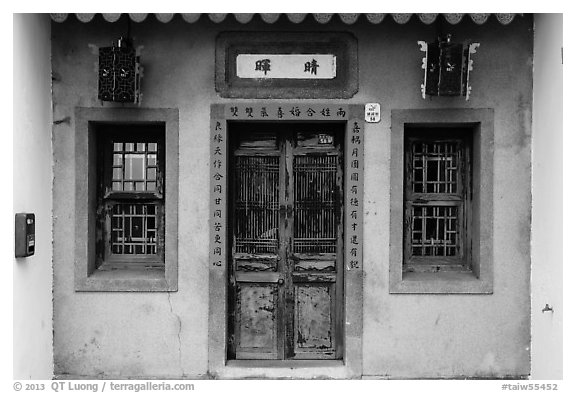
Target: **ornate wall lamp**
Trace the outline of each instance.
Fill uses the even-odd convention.
[[[450,33],[443,38],[439,38],[437,42],[432,43],[428,43],[424,41],[418,41],[421,51],[425,52],[426,54],[422,61],[422,67],[424,70],[424,81],[421,86],[422,96],[425,100],[426,95],[433,96],[465,96],[468,101],[471,89],[469,82],[470,71],[472,71],[472,63],[471,54],[476,53],[479,43],[464,44],[460,43],[452,43]]]
[[[99,48],[98,53],[99,57],[98,72],[99,76],[98,83],[98,99],[104,101],[108,101],[124,103],[140,103],[140,85],[142,74],[142,69],[140,62],[139,50],[135,49],[130,38],[121,37],[113,46]]]

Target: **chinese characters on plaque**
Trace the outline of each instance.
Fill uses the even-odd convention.
[[[286,79],[334,79],[336,76],[336,56],[331,54],[239,54],[236,58],[237,77],[242,78]]]
[[[347,113],[345,108],[337,106],[306,105],[288,105],[278,106],[270,105],[266,106],[232,105],[227,108],[227,115],[232,120],[248,120],[252,119],[257,120],[330,120],[345,120]]]

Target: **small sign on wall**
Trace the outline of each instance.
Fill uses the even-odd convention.
[[[332,79],[336,77],[336,56],[332,54],[239,54],[236,59],[237,75],[240,78],[288,79]]]
[[[365,121],[369,123],[376,123],[380,122],[380,104],[378,103],[367,103],[365,106]]]

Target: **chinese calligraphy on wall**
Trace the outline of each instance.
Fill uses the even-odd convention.
[[[216,120],[212,122],[211,145],[212,152],[211,157],[211,225],[210,229],[211,243],[210,257],[212,266],[221,266],[225,265],[225,203],[226,199],[225,190],[226,162],[226,148],[224,122]]]
[[[361,244],[362,234],[362,216],[363,208],[362,204],[363,194],[363,183],[361,179],[363,167],[362,163],[363,159],[363,137],[359,121],[353,121],[349,126],[350,132],[347,133],[348,144],[347,145],[347,189],[347,193],[348,197],[345,202],[349,205],[346,208],[348,217],[346,217],[346,238],[348,255],[346,257],[348,270],[360,269],[362,261],[362,248]]]

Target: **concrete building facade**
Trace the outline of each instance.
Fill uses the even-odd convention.
[[[540,51],[558,47],[557,18],[526,14],[358,14],[209,14],[122,14],[54,14],[50,23],[43,14],[36,19],[50,25],[52,92],[51,132],[42,134],[51,141],[51,164],[52,169],[51,203],[51,229],[36,229],[53,239],[51,248],[53,269],[53,375],[68,378],[527,378],[537,375],[561,379],[561,359],[541,365],[539,342],[553,330],[553,346],[561,349],[561,300],[550,293],[550,278],[539,278],[546,248],[554,248],[533,225],[552,226],[539,183],[556,143],[543,136],[543,119],[556,118],[556,107],[539,100],[547,92],[550,64],[539,70]],[[156,232],[143,236],[161,251],[147,252],[144,266],[131,257],[121,262],[115,244],[136,239],[138,213],[115,207],[135,203],[127,188],[115,195],[115,171],[106,176],[106,157],[123,153],[123,181],[138,187],[125,162],[147,156],[163,162],[154,168],[154,192],[137,194],[156,210],[143,214]],[[143,67],[139,104],[108,102],[98,97],[101,49],[129,34]],[[450,43],[463,43],[470,66],[463,65],[468,83],[458,95],[426,95],[433,73],[424,81],[423,57],[433,64],[435,41],[450,34]],[[432,153],[418,162],[419,146],[461,149],[442,157],[458,177],[453,191],[417,192],[419,163],[426,161],[425,178],[432,179]],[[318,60],[320,75],[309,67],[306,76],[275,75],[277,64],[301,61],[297,56]],[[144,135],[146,153],[135,153],[128,145]],[[320,172],[333,189],[308,190],[319,182]],[[553,318],[542,312],[543,302],[556,305]],[[539,39],[538,22],[548,23],[544,38]],[[106,135],[111,135],[115,148],[107,154]],[[264,73],[262,59],[271,61],[270,75]],[[552,133],[561,136],[561,124],[555,123]],[[268,212],[267,220],[247,211]],[[264,233],[250,239],[253,227]],[[257,198],[269,201],[254,208]],[[449,182],[440,174],[435,183]],[[561,253],[554,263],[561,267]]]

